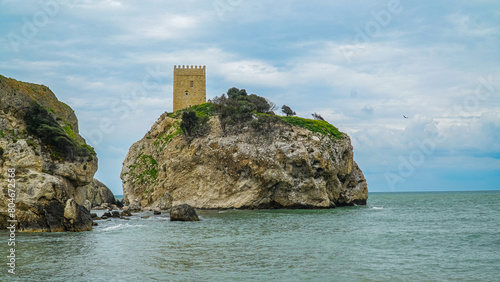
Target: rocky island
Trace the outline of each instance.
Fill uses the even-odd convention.
[[[86,144],[84,139],[79,135],[77,118],[73,110],[67,105],[59,101],[52,91],[46,86],[22,82],[0,75],[0,180],[7,184],[7,176],[11,181],[9,187],[4,185],[0,194],[0,228],[5,228],[8,224],[7,220],[15,220],[16,230],[32,232],[85,231],[92,229],[92,220],[89,211],[93,205],[100,205],[104,201],[114,201],[111,191],[101,183],[94,179],[94,175],[97,170],[97,157],[93,148]],[[9,199],[15,204],[9,207]],[[10,213],[9,208],[13,208],[16,212]]]
[[[167,209],[174,205],[187,204],[200,209],[329,208],[366,204],[368,193],[367,184],[361,170],[353,159],[353,149],[349,137],[324,120],[313,120],[290,116],[277,116],[272,111],[275,107],[266,99],[255,94],[247,95],[246,91],[233,88],[224,95],[206,103],[171,113],[163,113],[143,138],[132,145],[124,162],[121,174],[126,204],[135,209],[146,208]]]

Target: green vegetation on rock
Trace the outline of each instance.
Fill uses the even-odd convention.
[[[140,184],[149,183],[156,181],[158,176],[158,164],[156,160],[152,156],[144,154],[137,158],[134,164],[129,166],[130,174],[134,176],[138,180]]]
[[[228,89],[227,93],[214,98],[208,102],[203,104],[197,105],[167,115],[172,118],[181,118],[180,131],[165,136],[161,136],[167,143],[179,133],[183,133],[190,140],[195,137],[202,136],[205,130],[200,130],[208,121],[210,116],[218,116],[224,134],[237,134],[246,128],[250,128],[259,133],[264,134],[268,134],[282,129],[283,125],[298,126],[311,131],[317,133],[337,139],[341,139],[343,134],[334,126],[325,121],[321,116],[315,113],[313,115],[316,120],[308,119],[294,116],[295,112],[289,107],[284,105],[281,110],[288,116],[277,116],[274,112],[277,108],[275,104],[266,98],[253,94],[248,95],[245,89],[233,88]]]
[[[214,105],[213,103],[208,102],[201,104],[192,106],[188,108],[179,110],[173,113],[166,114],[168,115],[166,116],[173,118],[177,118],[181,117],[183,112],[188,112],[192,111],[196,112],[196,115],[200,117],[206,116],[210,117],[215,115],[216,114],[215,110]]]
[[[202,116],[198,116],[195,111],[186,111],[182,113],[182,120],[180,124],[180,128],[186,137],[191,138],[204,136],[208,132],[210,128],[208,123],[209,119],[208,115]]]
[[[283,116],[279,117],[288,124],[301,127],[316,133],[319,133],[323,135],[335,137],[337,139],[341,139],[343,134],[334,126],[325,121],[319,120],[315,120],[297,117],[291,116]]]
[[[67,124],[69,125],[64,126],[63,128],[67,135],[72,139],[77,139],[77,138],[73,130],[71,125]]]
[[[77,157],[87,157],[91,158],[96,155],[93,148],[82,141],[77,139],[75,134],[69,125],[62,128],[51,113],[37,102],[33,100],[30,105],[30,108],[25,115],[24,120],[27,126],[27,132],[39,138],[45,146],[49,149],[52,159],[57,160],[73,160]]]
[[[172,140],[178,135],[182,134],[182,131],[180,127],[180,123],[181,122],[177,121],[172,125],[172,127],[157,138],[153,143],[153,145],[158,146],[162,145],[159,149],[161,150]]]

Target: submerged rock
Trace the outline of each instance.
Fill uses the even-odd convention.
[[[175,206],[170,209],[170,221],[199,221],[199,219],[194,208],[187,204],[183,204],[181,205]]]
[[[121,216],[125,217],[126,216],[132,216],[132,214],[130,210],[123,210],[121,214]]]

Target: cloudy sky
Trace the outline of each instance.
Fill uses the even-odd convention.
[[[122,194],[120,172],[122,163],[131,144],[142,138],[159,116],[166,111],[172,111],[172,75],[174,65],[205,65],[207,69],[207,97],[217,96],[234,86],[269,98],[279,105],[287,104],[303,118],[318,113],[351,137],[357,162],[367,178],[370,191],[485,190],[500,189],[500,5],[496,0],[461,1],[349,0],[329,1],[265,0],[186,0],[182,1],[60,0],[23,1],[0,0],[0,74],[19,80],[48,85],[60,100],[70,105],[78,115],[81,134],[95,147],[99,158],[99,170],[96,177],[108,185],[115,194]]]

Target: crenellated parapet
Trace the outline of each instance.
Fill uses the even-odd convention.
[[[177,76],[182,75],[201,75],[205,76],[205,66],[194,66],[190,65],[190,66],[181,65],[177,66],[178,65],[174,66],[174,76],[177,75]]]

